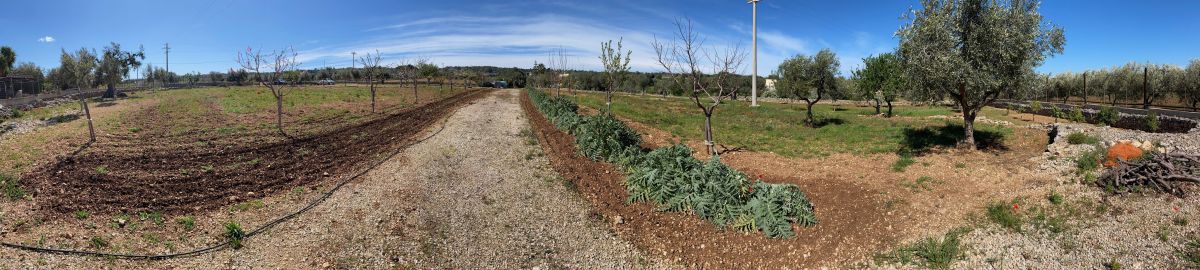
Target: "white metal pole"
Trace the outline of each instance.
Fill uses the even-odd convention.
[[[752,93],[751,98],[752,102],[751,106],[755,107],[759,106],[757,102],[757,2],[760,0],[750,0],[753,7],[752,16],[752,52]]]

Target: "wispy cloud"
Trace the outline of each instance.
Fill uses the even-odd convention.
[[[45,36],[43,37],[38,39],[37,41],[43,43],[51,43],[55,42],[56,39],[54,37],[50,36]]]

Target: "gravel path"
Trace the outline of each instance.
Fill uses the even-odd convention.
[[[244,243],[245,247],[237,251],[226,250],[190,258],[161,261],[127,261],[38,254],[0,249],[0,257],[20,258],[0,263],[0,268],[30,269],[96,268],[269,269],[302,269],[325,268],[352,269],[443,269],[548,269],[552,268],[591,269],[671,268],[643,255],[630,244],[611,233],[602,221],[595,219],[587,203],[561,181],[528,133],[529,125],[519,105],[517,91],[497,91],[455,112],[446,122],[444,129],[426,141],[409,147],[402,153],[336,193],[323,204]]]

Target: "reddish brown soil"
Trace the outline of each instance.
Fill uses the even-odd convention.
[[[557,129],[533,107],[527,95],[523,93],[522,105],[529,117],[534,130],[551,160],[551,164],[562,177],[575,183],[579,190],[612,225],[614,231],[651,255],[693,267],[724,269],[842,266],[861,259],[872,252],[892,244],[896,238],[899,222],[882,217],[890,215],[882,206],[880,192],[839,179],[827,179],[823,181],[789,181],[777,175],[761,175],[767,182],[791,182],[800,185],[814,203],[820,225],[797,229],[797,236],[789,239],[769,239],[758,233],[748,234],[722,230],[710,223],[686,213],[657,212],[653,206],[644,203],[626,204],[627,193],[623,185],[624,177],[618,168],[610,164],[593,161],[577,154],[573,137]]]
[[[87,210],[100,213],[146,211],[174,213],[217,208],[230,204],[255,199],[294,187],[312,185],[352,171],[382,153],[390,152],[418,133],[464,104],[483,96],[483,91],[469,91],[431,103],[386,114],[357,124],[336,128],[330,131],[289,140],[260,143],[268,140],[238,140],[234,143],[206,142],[210,138],[182,137],[169,143],[147,140],[156,143],[138,147],[123,143],[96,146],[80,155],[62,157],[25,175],[33,189],[38,207],[50,213],[62,214],[78,210]]]

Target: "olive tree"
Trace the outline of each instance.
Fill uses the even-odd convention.
[[[383,73],[383,69],[380,65],[382,58],[380,53],[376,50],[375,54],[367,53],[358,60],[362,65],[366,76],[369,82],[369,89],[371,96],[371,112],[376,113],[376,97],[377,93],[376,88],[376,82],[381,80]]]
[[[908,21],[897,32],[900,42],[899,53],[906,66],[906,75],[914,85],[915,96],[934,101],[947,96],[962,110],[964,125],[964,137],[959,146],[975,148],[974,121],[983,106],[994,101],[1003,93],[1020,89],[1030,74],[1050,56],[1062,53],[1065,40],[1062,28],[1047,22],[1039,12],[1039,2],[1027,0],[922,0],[922,8],[912,10],[903,18]]]
[[[733,73],[741,69],[746,54],[739,45],[720,47],[705,47],[704,40],[694,29],[691,19],[677,19],[675,23],[674,39],[664,42],[655,38],[651,44],[656,54],[658,63],[665,71],[673,84],[683,87],[686,91],[690,90],[690,100],[703,112],[705,119],[703,127],[706,149],[710,155],[719,155],[713,142],[712,119],[715,110],[730,93]],[[705,75],[706,71],[714,75],[710,77]]]
[[[610,40],[601,44],[601,54],[599,58],[602,63],[604,68],[604,72],[608,86],[605,90],[606,94],[606,114],[611,114],[612,94],[624,80],[629,72],[629,66],[631,50],[623,50],[623,38],[618,40],[615,50]]]
[[[797,55],[783,61],[775,72],[779,79],[776,83],[776,88],[786,96],[805,101],[807,106],[805,124],[810,127],[815,127],[813,106],[839,89],[837,75],[840,64],[835,54],[830,49],[824,49],[813,56]]]
[[[1175,89],[1176,93],[1180,100],[1194,111],[1196,111],[1200,105],[1200,58],[1191,60],[1182,75],[1181,83],[1181,87]]]
[[[107,90],[103,96],[105,98],[116,98],[116,93],[115,86],[121,82],[124,77],[128,76],[131,70],[136,70],[141,66],[141,62],[144,58],[144,49],[140,48],[137,52],[125,51],[121,50],[120,44],[113,42],[111,45],[105,48],[102,56],[96,70],[96,75],[99,80],[107,86]]]
[[[254,77],[260,85],[269,88],[276,101],[277,129],[280,134],[286,137],[290,137],[282,128],[282,102],[285,95],[285,88],[292,84],[277,84],[276,82],[283,78],[287,72],[296,68],[300,63],[295,60],[297,53],[290,47],[264,54],[263,50],[255,50],[248,48],[243,52],[238,53],[238,62],[243,69],[251,71],[255,75]]]
[[[856,82],[859,90],[860,96],[871,99],[875,102],[874,106],[876,110],[876,114],[880,114],[881,103],[887,103],[887,111],[886,116],[890,118],[893,114],[893,103],[898,97],[903,95],[905,90],[908,89],[908,83],[905,77],[902,63],[899,57],[893,53],[886,53],[875,56],[871,56],[863,59],[865,67],[860,70],[853,71],[853,77]]]

